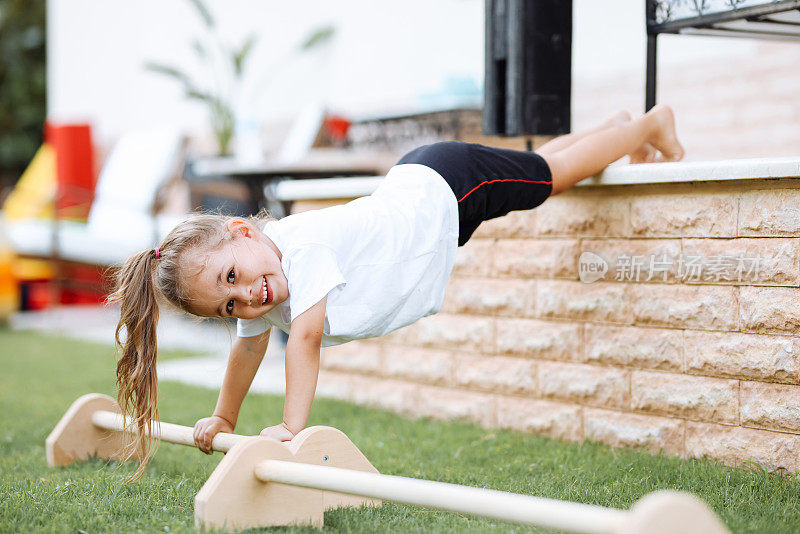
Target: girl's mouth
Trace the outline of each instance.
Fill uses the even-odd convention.
[[[267,282],[266,276],[262,276],[262,305],[268,304],[272,300],[272,296],[270,288]]]

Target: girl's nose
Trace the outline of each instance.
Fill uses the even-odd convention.
[[[248,286],[242,286],[239,297],[241,301],[245,303],[249,306],[252,305],[252,288]]]

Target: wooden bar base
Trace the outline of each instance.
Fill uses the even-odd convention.
[[[51,467],[65,466],[75,461],[86,460],[93,456],[106,459],[121,459],[121,454],[124,443],[122,433],[107,430],[94,425],[92,419],[95,412],[106,411],[119,414],[120,410],[115,400],[106,395],[93,393],[79,397],[71,406],[53,430],[46,439],[46,455],[48,463]]]
[[[705,503],[692,494],[674,491],[658,491],[643,497],[628,511],[484,489],[380,474],[345,434],[332,427],[317,426],[305,429],[289,442],[279,442],[270,438],[219,433],[213,441],[213,449],[227,453],[195,497],[195,522],[198,527],[231,530],[284,525],[308,525],[323,527],[323,511],[344,506],[380,506],[383,499],[575,532],[605,534],[728,534],[728,530]],[[52,466],[62,466],[94,456],[113,459],[119,458],[124,426],[117,403],[106,395],[90,394],[76,400],[46,440],[47,461]],[[191,427],[162,423],[157,427],[162,441],[193,446]]]

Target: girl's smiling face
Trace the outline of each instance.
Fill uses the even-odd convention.
[[[272,241],[248,222],[238,219],[228,222],[228,229],[235,237],[210,251],[191,251],[186,255],[188,277],[187,290],[192,313],[202,316],[216,316],[249,319],[263,315],[288,298],[288,283],[282,270],[280,252]]]

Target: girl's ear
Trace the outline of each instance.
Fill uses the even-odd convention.
[[[255,237],[255,229],[252,224],[245,220],[241,219],[232,219],[226,225],[229,232],[235,237]]]

